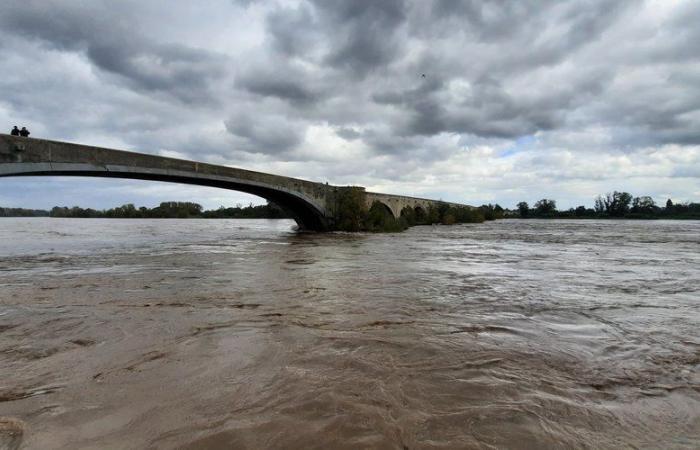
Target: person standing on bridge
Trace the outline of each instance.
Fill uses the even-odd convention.
[[[15,125],[11,131],[10,135],[11,134],[13,136],[20,136],[20,131],[16,125]]]
[[[29,130],[26,129],[26,127],[22,127],[22,128],[19,132],[20,136],[24,137],[28,137],[30,134]]]

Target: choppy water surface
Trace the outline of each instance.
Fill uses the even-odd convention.
[[[290,221],[183,220],[0,219],[0,447],[47,448],[546,448],[699,448],[700,442],[700,222],[508,221],[478,225],[415,228],[395,235],[294,234]]]

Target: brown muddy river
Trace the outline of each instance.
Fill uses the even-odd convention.
[[[638,448],[693,449],[700,448],[700,221],[511,221],[450,227],[416,227],[404,233],[383,235],[295,234],[290,221],[238,220],[104,220],[42,219],[0,219],[0,448],[53,449],[267,449],[351,448],[442,449]]]

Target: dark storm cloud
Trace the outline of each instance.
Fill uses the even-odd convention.
[[[688,2],[680,7],[680,9],[673,22],[673,26],[666,32],[664,37],[667,42],[661,45],[661,49],[655,55],[655,57],[669,60],[684,61],[692,60],[696,61],[700,61],[700,52],[697,44],[700,40],[700,28],[697,23],[700,23],[700,2]]]
[[[130,26],[138,23],[136,13],[123,6],[116,12],[111,9],[120,6],[111,4],[102,5],[98,2],[83,8],[74,3],[66,5],[54,2],[23,1],[3,6],[3,13],[0,19],[0,26],[4,32],[40,41],[46,45],[60,50],[84,53],[96,67],[137,89],[170,95],[188,104],[208,103],[216,100],[209,87],[212,81],[223,74],[223,58],[201,49],[195,49],[176,43],[163,44],[150,41]]]
[[[359,74],[364,74],[373,69],[387,65],[397,57],[402,43],[397,36],[397,30],[404,22],[406,18],[406,7],[402,0],[387,0],[380,2],[365,0],[350,2],[339,0],[330,1],[316,0],[315,6],[325,20],[328,30],[328,35],[332,40],[332,46],[325,60],[334,67],[343,68]]]
[[[304,3],[294,8],[290,7],[278,8],[269,13],[266,18],[266,27],[268,31],[271,44],[274,49],[282,55],[291,56],[310,56],[305,54],[317,44],[317,39],[322,36],[322,31],[318,29],[318,25],[315,21],[311,7]]]
[[[352,95],[356,102],[368,98],[381,108],[366,105],[367,115],[338,121],[336,112],[330,122],[340,126],[366,122],[377,116],[390,125],[395,136],[434,135],[445,133],[473,134],[488,138],[511,138],[556,129],[566,123],[566,108],[578,107],[592,94],[601,93],[611,74],[582,67],[589,79],[555,80],[551,89],[523,92],[511,89],[508,83],[512,77],[561,63],[579,49],[599,39],[602,33],[619,19],[628,2],[595,1],[583,8],[559,2],[547,2],[534,9],[523,2],[488,2],[466,1],[431,2],[333,2],[309,1],[293,7],[276,8],[268,14],[266,23],[271,52],[303,60],[324,74],[321,78],[334,80],[334,89],[322,91],[313,88],[319,78],[293,72],[288,79],[280,72],[253,71],[240,83],[241,87],[257,94],[285,99],[292,103],[317,102],[319,107],[307,113],[310,120],[331,117],[322,105],[328,96]],[[454,81],[469,85],[469,92],[452,93],[450,84]],[[423,44],[411,50],[408,43],[413,41]],[[538,35],[547,30],[546,38]]]
[[[363,135],[357,131],[350,128],[341,128],[336,130],[336,134],[342,138],[349,141],[354,140],[359,138]]]
[[[588,77],[578,80],[570,79],[568,85],[552,87],[541,92],[530,92],[525,95],[510,94],[498,79],[486,77],[466,82],[468,92],[458,93],[451,92],[447,83],[441,82],[428,82],[423,86],[402,91],[391,91],[374,94],[372,98],[376,103],[400,108],[407,113],[402,122],[394,124],[395,132],[400,135],[423,135],[428,136],[446,132],[475,135],[489,138],[515,138],[541,131],[552,130],[563,124],[566,111],[579,105],[591,95],[599,93],[603,88],[604,82],[608,79],[607,75],[598,73],[593,77],[594,81]]]
[[[239,139],[239,148],[252,153],[260,153],[278,155],[291,151],[302,142],[305,129],[297,123],[280,116],[254,116],[244,113],[238,113],[225,122],[227,131]]]
[[[414,24],[412,31],[419,35],[437,35],[444,36],[457,32],[469,34],[473,38],[483,42],[496,42],[510,39],[522,32],[524,27],[541,25],[538,16],[537,10],[551,14],[551,5],[556,2],[552,0],[543,0],[537,3],[537,8],[533,8],[533,4],[526,1],[510,0],[496,2],[492,1],[468,0],[442,0],[444,1],[426,2],[423,19]]]
[[[630,1],[590,1],[586,6],[552,1],[538,4],[538,8],[521,1],[497,2],[464,0],[437,2],[392,1],[388,2],[301,2],[295,6],[272,8],[265,19],[269,45],[262,63],[248,68],[236,81],[239,88],[263,97],[273,97],[297,106],[315,105],[301,115],[309,121],[324,120],[342,128],[351,125],[371,126],[378,119],[391,128],[394,138],[413,135],[434,136],[444,133],[471,134],[487,138],[511,138],[567,128],[571,112],[584,108],[602,95],[619,72],[613,63],[576,62],[577,55],[604,38],[605,33],[633,11]],[[329,101],[332,97],[349,99],[359,104],[360,115],[342,115]],[[639,119],[637,125],[652,129],[655,125],[636,114],[616,115],[614,105],[608,120],[622,122]],[[678,136],[678,142],[688,142],[693,133],[677,134],[669,124],[669,129],[656,133],[654,141]],[[538,83],[530,87],[517,84],[518,77],[551,78],[550,84]],[[390,151],[393,145],[373,146],[374,140],[366,140],[377,152]],[[579,66],[559,74],[554,70],[570,62]],[[649,114],[656,118],[675,111],[666,109]],[[305,70],[296,70],[290,61],[303,61]],[[468,87],[461,91],[454,91],[455,82]],[[272,63],[280,55],[285,60]]]
[[[342,69],[352,76],[364,76],[369,72],[387,65],[399,56],[402,43],[397,34],[398,29],[406,22],[406,6],[403,0],[387,0],[379,2],[369,0],[351,1],[333,0],[335,1],[314,1],[295,8],[285,8],[274,11],[268,16],[267,28],[272,38],[273,47],[285,55],[307,59],[316,59],[316,62],[337,69]]]
[[[594,2],[584,9],[553,3],[536,9],[528,8],[524,2],[453,2],[432,2],[433,7],[426,16],[412,15],[410,29],[428,42],[441,38],[451,37],[455,44],[446,48],[434,48],[421,55],[427,76],[421,87],[375,93],[372,97],[376,103],[398,106],[407,113],[405,119],[395,126],[397,134],[435,135],[444,132],[476,134],[483,137],[510,138],[558,128],[565,123],[566,110],[579,106],[589,95],[601,93],[612,75],[599,69],[594,73],[586,67],[579,68],[588,75],[585,79],[553,80],[554,84],[545,89],[522,91],[510,88],[509,81],[518,76],[560,63],[580,48],[598,39],[603,31],[610,26],[624,9],[624,2]],[[457,81],[469,86],[468,92],[454,93],[448,90],[451,81]],[[553,21],[556,29],[548,39],[538,39],[538,35],[553,25],[546,20]],[[454,57],[459,54],[460,45],[474,50],[470,56],[467,50],[463,63]]]
[[[272,68],[268,67],[262,67],[247,71],[236,79],[236,86],[241,89],[263,97],[273,97],[288,101],[297,104],[301,104],[314,102],[322,97],[319,86],[314,86],[311,80],[307,78],[303,71],[295,69],[286,65],[282,67],[278,66]]]

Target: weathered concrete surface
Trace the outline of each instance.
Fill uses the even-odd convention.
[[[325,231],[333,229],[336,215],[335,207],[338,196],[348,186],[335,186],[293,178],[235,168],[132,152],[47,140],[17,137],[0,134],[0,177],[15,176],[92,176],[151,180],[210,186],[245,192],[262,197],[275,203],[289,212],[302,229]],[[367,192],[366,196],[368,207],[375,201],[381,201],[396,218],[405,206],[427,209],[431,204],[439,203],[434,200]]]

